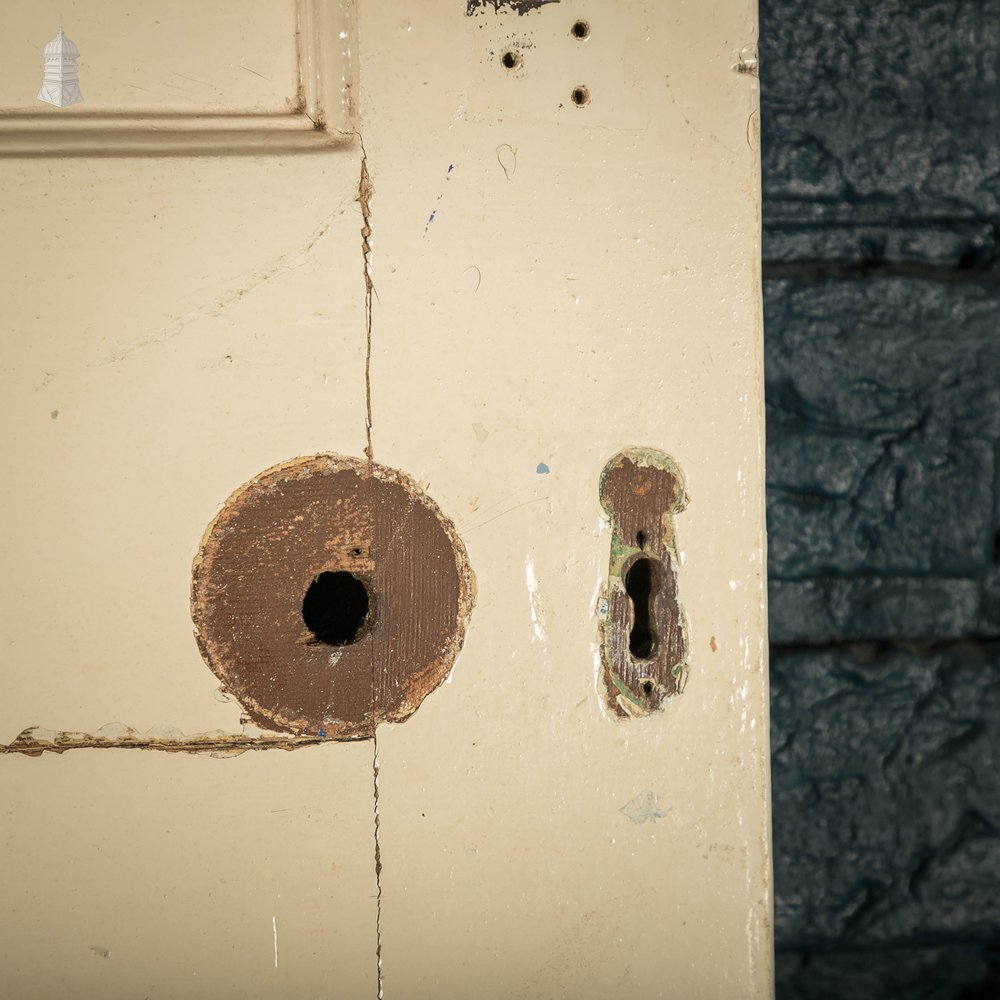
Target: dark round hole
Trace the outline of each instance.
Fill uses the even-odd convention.
[[[520,64],[521,60],[520,55],[516,52],[512,50],[505,51],[500,59],[505,68],[510,69],[514,69]]]
[[[647,537],[644,531],[640,529],[636,535],[636,543],[640,549],[644,549],[646,538]]]
[[[364,583],[352,574],[346,571],[322,572],[309,585],[302,604],[302,616],[305,624],[319,642],[335,646],[349,645],[356,641],[369,612],[369,595]]]
[[[577,20],[572,27],[571,32],[574,37],[581,40],[588,38],[591,30],[588,22],[581,20]]]
[[[652,694],[653,690],[653,682],[647,680],[642,683],[642,691],[648,696]]]
[[[352,549],[352,556],[358,557],[362,555],[362,549],[357,547]]]
[[[574,89],[571,96],[574,104],[581,107],[590,102],[590,94],[588,88],[581,86]]]

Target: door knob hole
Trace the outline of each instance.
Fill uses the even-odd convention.
[[[356,642],[369,613],[370,603],[368,591],[364,583],[349,571],[321,572],[309,585],[302,604],[302,617],[306,626],[313,634],[316,641],[334,646],[345,646]]]
[[[636,659],[647,660],[652,657],[656,645],[655,624],[653,610],[653,599],[658,588],[659,579],[655,560],[643,557],[636,560],[628,570],[624,582],[626,592],[632,603],[632,626],[629,637],[629,651]]]

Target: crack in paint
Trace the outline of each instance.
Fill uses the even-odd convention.
[[[23,730],[10,744],[0,745],[0,754],[19,754],[36,757],[48,752],[60,754],[73,749],[133,749],[171,752],[202,753],[220,757],[237,756],[249,750],[283,749],[290,750],[329,743],[358,741],[369,738],[365,736],[346,736],[308,735],[227,733],[218,731],[187,735],[165,727],[155,727],[143,734],[129,726],[112,723],[94,733],[50,730],[35,726]]]
[[[372,251],[371,200],[374,194],[374,187],[368,167],[367,153],[362,135],[358,131],[361,159],[357,198],[362,214],[361,245],[363,264],[366,349],[365,368],[366,434],[365,452],[371,469],[374,463],[372,432],[373,425],[371,380],[373,304],[374,288],[371,271]],[[376,708],[376,667],[373,644],[369,641],[371,656],[371,735],[373,750],[372,761],[374,865],[376,889],[376,945],[375,952],[376,966],[377,1000],[383,999],[381,918],[382,910],[379,793],[379,765]]]
[[[366,402],[366,435],[367,443],[365,451],[370,463],[374,461],[372,441],[372,407],[371,384],[372,334],[372,310],[374,287],[371,274],[371,263],[372,251],[371,202],[374,192],[374,188],[368,168],[367,155],[362,135],[357,132],[362,155],[358,190],[356,199],[361,208],[362,216],[362,226],[361,233],[362,241],[363,273],[365,288],[365,320],[366,342],[365,380]]]

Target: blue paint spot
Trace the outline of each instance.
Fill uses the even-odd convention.
[[[325,729],[320,728],[318,736],[319,735],[320,738],[325,738],[327,734],[326,733]]]
[[[549,474],[550,470],[546,463],[540,462],[536,468],[536,473],[541,474]]]
[[[454,164],[450,164],[447,171],[450,175],[451,172],[454,168]]]
[[[427,222],[428,227],[434,220],[436,214],[436,210],[435,210],[431,212]]]

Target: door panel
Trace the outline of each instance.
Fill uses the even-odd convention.
[[[152,119],[136,112],[120,132],[89,130],[81,33],[81,104],[46,115],[44,143],[25,125],[0,167],[5,182],[3,416],[8,432],[4,508],[2,783],[7,815],[6,995],[311,996],[770,996],[771,964],[755,8],[750,4],[412,3],[321,8],[337,32],[337,118],[297,151],[244,130],[236,154],[149,141]],[[407,513],[388,515],[376,500],[345,517],[371,545],[317,553],[316,573],[355,565],[373,603],[350,655],[371,655],[373,729],[339,730],[335,682],[327,727],[255,728],[201,657],[191,617],[192,570],[208,527],[242,486],[278,464],[325,453],[355,459],[362,475],[404,475],[414,511],[432,502],[453,537],[468,590],[451,668],[428,684],[406,721],[377,723],[376,695],[399,683],[397,647],[383,639],[398,614],[416,634],[427,627],[435,588],[378,583],[380,560],[400,556],[414,579],[438,580]],[[643,552],[676,590],[679,691],[659,698],[617,685],[606,656],[610,602]],[[679,478],[675,508],[650,527],[657,545],[613,535],[601,498],[601,472],[616,454],[636,448],[668,457]],[[285,691],[281,648],[265,620],[245,624],[268,654],[276,691]],[[61,130],[81,129],[92,155],[49,155]],[[24,31],[41,47],[57,28],[24,12]],[[201,15],[179,12],[170,30],[177,45]],[[268,21],[242,28],[258,47]]]

